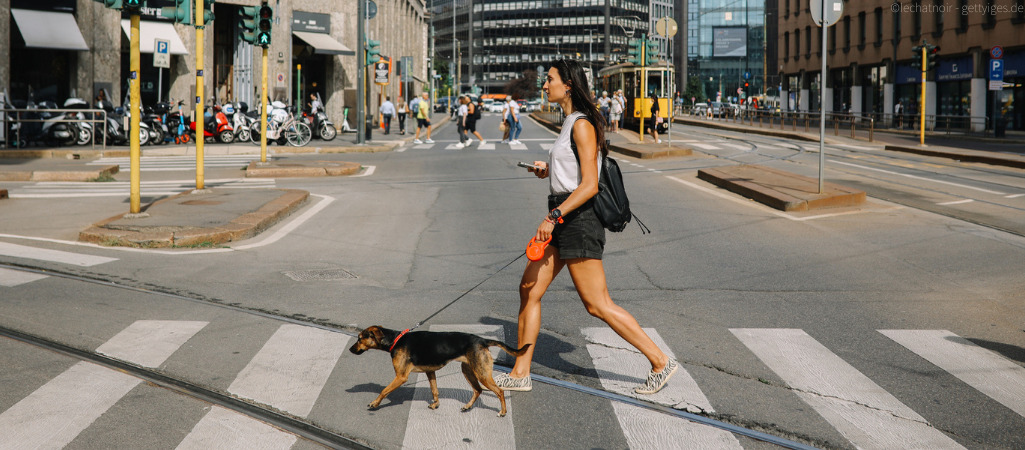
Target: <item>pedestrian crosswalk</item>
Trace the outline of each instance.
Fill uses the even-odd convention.
[[[29,259],[83,267],[89,267],[118,260],[113,258],[47,249],[0,242],[0,256]],[[0,268],[0,287],[13,287],[46,278],[46,275],[22,271]]]
[[[191,156],[140,156],[139,170],[143,172],[170,171],[195,171],[197,162],[195,155]],[[204,157],[204,168],[243,168],[259,157],[251,154],[241,154],[239,155],[208,155]],[[124,172],[131,168],[131,161],[129,157],[105,157],[89,162],[88,165],[100,165],[104,166],[119,165]]]
[[[131,188],[130,182],[40,182],[9,189],[9,198],[77,198],[100,197],[129,197]],[[175,195],[196,188],[196,180],[144,181],[140,182],[140,195],[146,197]],[[268,178],[242,178],[238,179],[207,179],[204,183],[206,188],[273,188],[276,184],[274,179]]]
[[[517,143],[503,143],[499,141],[487,141],[487,143],[482,143],[477,140],[473,140],[469,145],[461,146],[458,141],[441,141],[433,143],[415,144],[410,147],[414,150],[434,150],[457,151],[535,151],[542,150],[546,152],[553,146],[554,139],[539,139],[531,140],[525,139],[521,142]]]
[[[802,329],[734,328],[728,330],[802,401],[857,448],[964,448],[968,443],[937,429],[924,417]],[[226,389],[231,395],[250,403],[265,405],[299,418],[308,418],[328,390],[355,392],[361,405],[373,398],[393,374],[377,373],[374,380],[338,378],[339,367],[364,365],[369,357],[385,358],[376,352],[360,357],[344,351],[353,339],[344,334],[296,324],[284,324],[278,326]],[[498,417],[499,400],[486,389],[471,411],[459,411],[472,393],[456,362],[436,373],[441,406],[430,410],[431,395],[427,377],[421,374],[412,382],[412,398],[393,393],[383,404],[388,410],[398,406],[406,418],[388,447],[417,448],[517,448],[517,441],[537,430],[516,428],[517,418],[557,422],[566,414],[602,414],[599,410],[579,411],[572,405],[546,404],[545,410],[519,410],[516,403],[528,396],[553,396],[555,387],[534,382],[533,393],[507,393],[508,417]],[[127,374],[82,361],[62,372],[0,414],[0,448],[55,448],[65,446],[142,382]],[[909,352],[964,381],[965,385],[999,402],[1018,415],[1023,415],[1025,368],[946,330],[877,330],[888,339],[886,351]],[[664,352],[685,362],[666,388],[651,397],[634,394],[631,388],[642,383],[647,360],[608,327],[587,327],[579,331],[602,390],[688,411],[715,414],[714,401],[690,371],[702,367],[687,364],[686,355],[676,354],[653,327],[644,330]],[[631,449],[694,448],[739,449],[752,444],[729,432],[630,404],[610,400],[616,431]],[[224,333],[205,321],[138,320],[95,349],[99,353],[143,367],[158,368],[175,360],[178,350],[203,333]],[[214,406],[189,426],[177,448],[291,448],[299,437],[234,411]],[[461,331],[501,340],[511,331],[498,324],[431,325],[430,331]],[[346,421],[374,421],[375,412],[346,411]],[[207,348],[211,359],[227,349]],[[352,386],[369,384],[373,388],[352,390]]]

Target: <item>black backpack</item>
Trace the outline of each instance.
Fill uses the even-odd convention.
[[[601,172],[599,176],[599,191],[593,199],[593,207],[603,226],[610,231],[615,232],[623,231],[632,218],[637,219],[637,224],[641,227],[642,233],[650,233],[650,229],[646,226],[631,212],[628,199],[622,177],[622,173],[616,161],[603,153],[602,155]],[[580,160],[571,132],[571,147],[579,166]],[[577,120],[586,119],[585,115],[577,118]]]
[[[481,105],[475,104],[474,105],[474,111],[472,115],[473,120],[477,120],[481,119],[482,115],[481,110],[482,109]]]

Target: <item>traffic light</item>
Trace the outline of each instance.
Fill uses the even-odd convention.
[[[204,0],[203,19],[203,25],[208,24],[214,20],[215,16],[213,12],[213,6],[216,0]]]
[[[132,13],[138,13],[144,5],[144,0],[123,0],[123,4],[126,9]]]
[[[911,65],[914,68],[922,68],[922,51],[924,47],[925,43],[924,40],[922,45],[915,46],[912,48],[913,54]]]
[[[273,8],[264,2],[259,9],[258,14],[258,18],[256,34],[256,43],[262,47],[266,48],[270,46],[271,42],[273,17]]]
[[[108,8],[120,10],[123,8],[122,0],[95,0],[104,4],[105,7]]]
[[[645,55],[644,66],[653,63],[657,59],[659,43],[653,40],[645,40]]]
[[[631,39],[630,44],[628,51],[629,57],[627,61],[638,66],[644,65],[643,56],[642,56],[644,45],[642,39]]]
[[[171,19],[175,22],[187,25],[191,25],[193,20],[193,16],[191,13],[192,0],[175,0],[176,6],[172,7],[161,7],[161,16],[165,18]]]
[[[926,50],[927,64],[927,69],[932,69],[936,67],[938,54],[941,47],[925,43]]]
[[[257,24],[259,20],[259,11],[262,7],[252,6],[245,6],[239,9],[241,37],[243,41],[256,45],[257,43],[256,34]]]
[[[367,38],[366,41],[366,56],[365,60],[367,65],[373,64],[381,60],[380,51],[380,41],[374,40]]]

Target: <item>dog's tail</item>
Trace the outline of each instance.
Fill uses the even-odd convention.
[[[505,343],[495,340],[487,340],[486,343],[487,347],[498,346],[506,352],[514,356],[519,356],[523,355],[526,351],[532,344],[526,344],[522,347],[518,349],[513,348]]]

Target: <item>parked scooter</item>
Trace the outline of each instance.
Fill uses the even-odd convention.
[[[351,127],[347,118],[350,107],[346,106],[343,110],[343,114],[342,131],[344,133],[356,133],[359,131],[356,129]]]
[[[76,133],[76,144],[80,146],[88,145],[93,139],[93,123],[86,121],[73,123]],[[69,98],[64,102],[63,109],[88,109],[89,105],[84,99],[78,98]],[[85,113],[80,112],[76,113],[66,113],[64,117],[84,120],[87,118]]]
[[[212,109],[214,111],[209,115],[204,114],[204,120],[205,126],[203,132],[204,139],[216,140],[225,143],[231,143],[234,139],[234,131],[231,126],[231,124],[219,105],[214,105]],[[190,129],[193,133],[197,133],[195,122],[191,122]]]
[[[229,103],[224,106],[223,111],[230,119],[235,135],[235,140],[241,142],[251,141],[250,127],[256,120],[247,115],[248,109],[248,104],[244,102],[239,102],[234,104]]]
[[[303,118],[311,128],[314,136],[326,141],[334,140],[338,132],[324,110],[323,106],[319,106],[314,112],[312,107],[303,111]],[[318,105],[323,105],[319,93],[314,96],[316,96],[316,101]]]
[[[58,146],[67,146],[74,145],[77,138],[77,129],[74,129],[69,123],[64,121],[64,114],[52,112],[46,110],[54,110],[58,108],[55,102],[47,100],[40,103],[37,107],[40,111],[39,118],[43,120],[41,132],[42,140],[49,144],[55,144]]]
[[[152,107],[145,107],[146,114],[142,117],[142,122],[146,124],[149,129],[150,137],[149,142],[154,145],[163,144],[170,141],[167,138],[169,134],[164,118],[169,108],[169,104],[165,102],[159,102]]]

